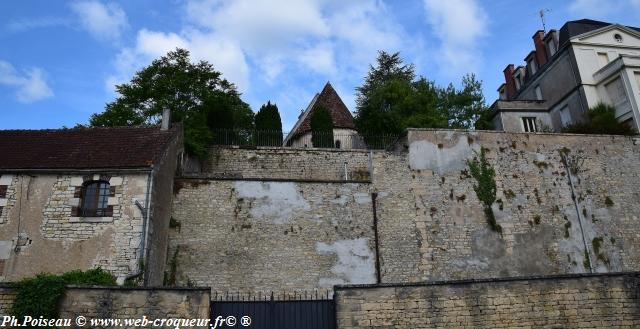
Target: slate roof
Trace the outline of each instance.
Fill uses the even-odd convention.
[[[582,20],[569,21],[562,26],[559,32],[559,45],[562,46],[571,38],[579,35],[605,27],[614,24],[610,23],[588,19],[580,19]],[[640,28],[634,27],[627,27],[634,30],[640,32]]]
[[[152,166],[158,158],[165,150],[168,144],[181,133],[181,125],[175,125],[170,129],[162,132],[158,126],[59,129],[55,130],[0,130],[0,170],[55,169],[121,169],[148,168]]]
[[[334,128],[356,129],[353,116],[335,90],[329,82],[327,82],[322,91],[314,97],[306,111],[301,116],[298,123],[297,122],[294,128],[290,135],[292,139],[311,130],[311,119],[315,110],[321,105],[327,108],[332,118]]]

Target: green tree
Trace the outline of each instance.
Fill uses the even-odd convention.
[[[378,88],[389,81],[394,80],[398,80],[410,83],[415,79],[415,66],[412,64],[405,64],[401,58],[399,52],[391,54],[384,51],[379,51],[378,54],[376,66],[370,65],[368,73],[362,86],[356,88],[356,104],[358,108],[366,107],[372,93]]]
[[[446,112],[450,128],[463,129],[470,129],[479,128],[475,126],[482,117],[483,122],[479,125],[485,129],[488,128],[486,120],[490,110],[485,101],[482,91],[482,85],[481,81],[477,80],[475,74],[468,74],[462,78],[462,89],[458,90],[451,84],[446,88],[440,89],[440,97],[442,110]]]
[[[586,119],[582,122],[573,124],[564,128],[562,132],[584,134],[599,134],[622,135],[632,135],[637,134],[629,124],[619,122],[616,117],[616,111],[614,107],[603,103],[599,103],[587,111]]]
[[[276,104],[271,104],[270,101],[266,104],[262,105],[262,106],[255,116],[256,142],[256,146],[281,146],[283,141],[282,127],[281,118]]]
[[[327,108],[319,104],[314,110],[310,123],[312,135],[312,139],[313,147],[328,148],[334,148],[333,139],[333,124],[332,119],[329,112]]]
[[[362,86],[356,88],[357,98],[357,109],[355,119],[356,126],[369,145],[377,138],[369,135],[392,134],[397,134],[410,127],[421,128],[458,128],[473,129],[478,121],[485,130],[489,123],[487,119],[489,112],[482,94],[481,83],[473,74],[465,76],[462,81],[462,89],[458,90],[451,84],[445,88],[437,87],[435,83],[422,77],[416,80],[414,64],[405,64],[397,52],[391,55],[381,50],[378,55],[376,66],[371,66]]]
[[[188,50],[177,49],[156,60],[148,66],[137,72],[130,82],[118,85],[116,89],[119,95],[115,101],[107,104],[104,113],[93,114],[90,119],[90,126],[125,126],[147,124],[156,124],[160,121],[163,108],[170,108],[173,122],[183,122],[185,133],[185,147],[188,152],[202,157],[206,155],[209,144],[214,141],[213,129],[221,126],[251,128],[253,120],[253,114],[248,105],[241,100],[235,85],[222,78],[220,72],[216,71],[210,63],[203,61],[191,63]]]

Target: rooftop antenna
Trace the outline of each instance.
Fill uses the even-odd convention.
[[[551,12],[551,10],[547,9],[541,9],[538,13],[540,17],[542,23],[543,29],[543,30],[546,34],[546,20],[545,18],[546,14]]]

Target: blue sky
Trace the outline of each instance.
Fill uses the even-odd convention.
[[[566,20],[589,18],[640,26],[640,0],[509,1],[505,0],[416,0],[391,1],[371,0],[235,0],[105,1],[101,0],[59,1],[0,1],[0,129],[24,129],[55,128],[87,122],[91,113],[103,111],[105,104],[116,98],[113,85],[128,81],[136,71],[175,47],[190,49],[193,58],[207,60],[228,79],[236,84],[254,111],[269,100],[279,105],[285,130],[290,129],[300,112],[327,81],[331,81],[351,110],[354,111],[354,89],[361,84],[370,63],[374,62],[378,50],[399,51],[405,60],[416,64],[417,73],[442,85],[460,82],[462,75],[473,72],[484,82],[485,97],[490,104],[496,97],[496,88],[503,81],[502,71],[508,63],[520,64],[533,47],[531,37],[541,26],[537,11],[548,8],[547,27],[559,29]]]

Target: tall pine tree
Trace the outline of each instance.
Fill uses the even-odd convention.
[[[269,100],[268,104],[262,105],[255,117],[255,124],[256,132],[255,137],[257,146],[281,146],[283,142],[283,138],[281,118],[276,104],[271,104]]]

